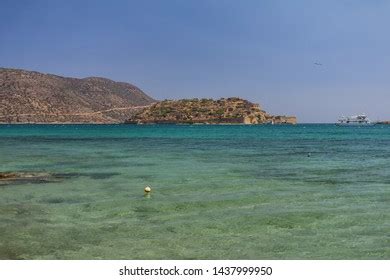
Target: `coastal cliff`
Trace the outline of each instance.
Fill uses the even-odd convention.
[[[122,123],[127,119],[137,110],[156,101],[137,87],[131,84],[113,81],[105,78],[91,77],[82,79],[63,77],[55,75],[23,70],[0,68],[0,123]]]
[[[217,100],[209,99],[196,99],[166,100],[155,103],[141,110],[126,121],[126,123],[139,124],[163,123],[184,124],[264,124],[268,123],[277,124],[296,124],[296,117],[278,116],[272,116],[265,112],[259,105],[237,97],[223,98]]]
[[[294,116],[271,116],[271,123],[274,124],[297,124],[297,118]]]

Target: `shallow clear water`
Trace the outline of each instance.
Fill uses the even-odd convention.
[[[358,127],[337,127],[332,125],[258,126],[83,125],[1,125],[0,130],[0,171],[42,171],[62,174],[65,178],[54,182],[15,182],[11,184],[0,183],[0,259],[336,259],[390,259],[390,126]],[[151,185],[153,190],[150,196],[144,196],[143,187]]]

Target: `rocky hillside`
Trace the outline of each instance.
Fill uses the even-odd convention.
[[[63,77],[54,75],[22,70],[0,68],[0,123],[120,123],[131,117],[134,112],[155,101],[136,86],[126,83],[113,81],[108,79],[93,77],[81,79]]]
[[[271,116],[261,109],[259,105],[236,97],[231,98],[222,98],[218,100],[208,99],[185,99],[173,101],[174,100],[166,100],[153,104],[137,113],[126,121],[128,123],[145,124],[150,123],[195,123],[218,124],[228,123],[231,124],[253,124],[276,123],[285,123],[296,124],[296,118],[283,116]]]

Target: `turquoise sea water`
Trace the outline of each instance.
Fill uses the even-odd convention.
[[[293,126],[194,126],[154,125],[146,126],[122,125],[0,125],[0,171],[48,172],[62,175],[61,179],[51,182],[0,182],[0,259],[390,259],[390,126],[356,127],[337,127],[333,125],[302,125]],[[148,184],[153,190],[150,196],[144,196],[143,189]]]

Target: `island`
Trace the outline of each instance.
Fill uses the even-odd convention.
[[[134,115],[124,122],[128,124],[253,124],[296,124],[297,120],[295,116],[273,116],[261,109],[260,105],[248,101],[238,97],[231,97],[229,98],[222,98],[217,100],[205,98],[201,99],[197,98],[190,99],[170,100],[165,100],[154,103],[133,114]]]

